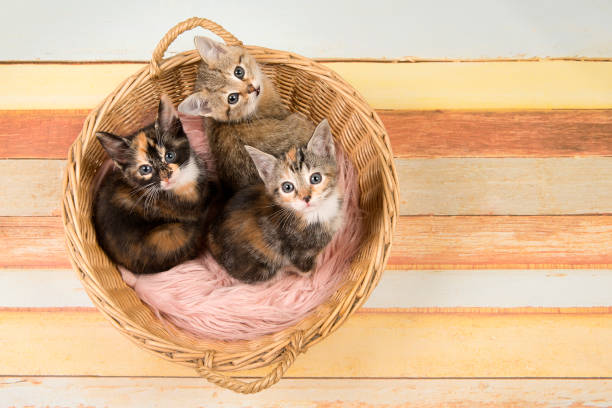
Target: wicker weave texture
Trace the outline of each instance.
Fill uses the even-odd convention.
[[[328,119],[337,142],[341,143],[357,169],[360,192],[360,207],[364,213],[364,235],[359,252],[353,261],[345,283],[330,299],[294,327],[255,340],[230,342],[204,340],[163,325],[123,281],[117,269],[97,244],[92,219],[92,185],[96,172],[106,157],[94,134],[99,130],[127,134],[151,122],[161,94],[166,93],[176,105],[193,92],[199,54],[194,50],[163,60],[163,54],[172,41],[183,32],[199,26],[210,30],[231,45],[242,45],[236,38],[214,22],[194,17],[178,24],[167,33],[155,49],[151,63],[124,81],[99,105],[87,116],[82,130],[70,149],[64,178],[62,212],[68,250],[72,264],[94,304],[124,334],[141,346],[169,360],[194,367],[201,376],[218,385],[242,393],[258,392],[278,382],[298,355],[339,327],[366,299],[379,280],[389,255],[392,235],[398,215],[398,183],[388,136],[378,116],[355,90],[333,71],[307,58],[295,54],[253,46],[246,46],[278,88],[283,100],[292,110],[302,112],[317,123],[324,118]],[[268,375],[249,384],[230,375],[258,367],[268,367]]]

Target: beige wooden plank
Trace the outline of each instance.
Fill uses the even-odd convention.
[[[584,158],[471,158],[405,159],[395,159],[400,183],[400,214],[408,215],[555,215],[612,213],[612,157],[589,157]],[[0,196],[3,205],[0,209],[0,216],[46,216],[59,214],[61,176],[65,160],[11,160],[0,161],[0,172],[10,175]]]
[[[60,215],[61,181],[66,161],[62,160],[0,160],[0,174],[5,175],[3,187],[0,191],[0,216],[16,216],[20,215],[39,216]]]
[[[432,314],[378,312],[356,314],[337,331],[299,357],[288,373],[290,377],[606,377],[612,372],[612,355],[609,351],[612,340],[612,314]],[[193,376],[193,370],[163,360],[136,346],[118,332],[98,312],[78,311],[0,311],[0,376],[38,375],[166,376]]]
[[[324,64],[337,72],[360,92],[375,109],[524,109],[528,108],[551,109],[582,109],[612,108],[612,65],[606,62],[558,61],[535,61],[531,62],[437,62],[415,63],[339,62]],[[99,103],[123,80],[141,68],[143,64],[112,64],[16,64],[0,65],[0,109],[81,109],[93,107]]]
[[[405,215],[544,215],[612,213],[612,157],[589,157],[584,158],[464,158],[414,159],[395,159],[400,184],[400,214]]]
[[[558,269],[490,270],[386,270],[364,308],[390,309],[503,308],[533,308],[537,311],[543,308],[612,308],[612,269]],[[78,307],[93,308],[92,304],[75,273],[68,269],[0,269],[0,308],[61,308]]]
[[[198,378],[48,377],[0,377],[0,405],[11,407],[45,408],[50,407],[80,408],[125,407],[231,407],[254,408],[399,408],[403,407],[440,408],[444,407],[465,408],[489,408],[493,406],[503,408],[548,408],[569,407],[576,408],[612,406],[612,381],[607,379],[588,380],[576,379],[515,379],[509,380],[487,379],[285,379],[268,390],[252,395],[242,395],[211,385]]]

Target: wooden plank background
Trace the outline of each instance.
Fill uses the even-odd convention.
[[[78,133],[87,111],[141,64],[0,64],[0,173],[5,176],[0,199],[0,406],[148,406],[153,400],[159,407],[179,401],[187,406],[385,407],[406,406],[507,407],[612,406],[612,292],[612,185],[612,63],[560,62],[378,64],[374,63],[329,63],[376,107],[390,135],[400,181],[401,212],[386,273],[366,305],[338,331],[300,357],[283,382],[256,396],[235,395],[203,383],[191,369],[162,360],[123,338],[93,307],[71,269],[64,247],[59,211],[60,181],[68,146]],[[244,373],[251,378],[262,371]],[[514,76],[515,82],[499,80]]]
[[[505,380],[487,379],[453,379],[449,380],[397,379],[331,379],[322,381],[317,379],[287,379],[270,390],[246,397],[202,383],[201,379],[185,378],[115,377],[0,377],[0,400],[12,401],[16,407],[45,407],[49,406],[86,407],[160,407],[173,406],[179,401],[190,401],[193,407],[209,407],[213,406],[234,407],[330,408],[395,407],[411,407],[434,408],[450,406],[460,408],[490,408],[493,400],[496,407],[523,407],[556,408],[566,406],[570,400],[572,408],[602,407],[610,396],[606,390],[612,387],[611,380],[587,380],[577,379],[567,380],[545,379],[537,381],[518,379]]]
[[[612,53],[612,28],[609,23],[612,5],[603,1],[558,2],[553,5],[548,1],[514,2],[491,2],[476,0],[422,2],[418,3],[389,1],[369,2],[313,0],[305,4],[272,0],[261,0],[254,8],[242,3],[190,0],[151,3],[146,0],[133,0],[127,3],[117,0],[111,0],[93,12],[90,3],[65,0],[38,2],[34,8],[31,3],[5,2],[0,38],[12,39],[4,42],[0,54],[1,60],[87,61],[148,60],[154,46],[167,30],[178,22],[195,15],[208,18],[220,24],[248,44],[264,45],[270,48],[288,50],[311,57],[340,57],[415,58],[410,56],[437,58],[459,58],[592,57],[610,57]],[[169,47],[168,56],[192,47],[192,33],[180,37]],[[134,28],[135,20],[146,23]],[[20,33],[18,39],[11,38],[16,31]]]

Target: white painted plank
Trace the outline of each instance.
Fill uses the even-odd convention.
[[[69,269],[48,270],[26,269],[0,269],[0,307],[23,308],[81,307],[93,307],[93,306],[75,272]]]
[[[565,158],[449,158],[427,159],[395,159],[400,183],[400,214],[405,215],[422,215],[426,214],[441,215],[564,215],[612,213],[612,157]]]
[[[612,270],[539,270],[456,270],[446,271],[426,270],[404,271],[389,270],[384,273],[378,285],[366,303],[364,308],[493,307],[505,308],[520,307],[603,307],[612,306]],[[93,307],[73,270],[30,270],[0,269],[0,307],[27,308]]]
[[[379,308],[472,307],[591,307],[612,306],[612,270],[540,270],[462,270],[440,271],[432,270],[410,271],[386,271],[364,307]]]
[[[304,4],[279,0],[259,0],[255,6],[244,3],[203,0],[190,0],[153,2],[142,0],[130,1],[110,0],[102,7],[92,8],[90,3],[59,0],[52,2],[4,2],[0,22],[0,37],[5,39],[0,50],[0,60],[68,60],[149,59],[153,47],[171,26],[191,16],[207,17],[223,25],[246,43],[287,50],[314,57],[402,57],[406,56],[472,58],[488,57],[565,56],[579,55],[607,57],[612,56],[612,28],[609,23],[612,5],[606,1],[553,2],[545,0],[527,1],[494,1],[466,0],[459,2],[444,0],[425,2],[400,2],[387,0],[375,2],[343,0],[339,1],[313,0]],[[177,51],[192,47],[190,35],[170,50]]]
[[[341,408],[405,407],[416,406],[427,408],[456,407],[484,408],[493,406],[505,408],[516,407],[536,407],[541,408],[564,407],[604,407],[612,405],[612,380],[534,379],[496,380],[490,379],[286,379],[269,389],[253,395],[241,395],[212,385],[199,378],[57,377],[0,377],[0,405],[33,408],[60,407],[89,407],[93,408],[110,407],[226,407]]]

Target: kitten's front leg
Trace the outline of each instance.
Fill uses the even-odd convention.
[[[243,265],[243,268],[228,269],[228,272],[234,277],[246,283],[254,283],[261,282],[269,280],[276,275],[277,269],[269,265],[260,262],[256,262],[252,264],[248,264],[248,262]]]
[[[296,251],[290,255],[290,259],[293,265],[298,269],[304,274],[312,272],[315,266],[315,262],[316,258],[308,253],[304,253]]]

